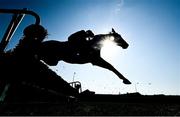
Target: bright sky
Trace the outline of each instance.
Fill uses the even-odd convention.
[[[66,41],[69,35],[77,31],[84,29],[86,30],[91,29],[95,34],[108,33],[112,27],[129,43],[129,48],[125,50],[119,47],[114,47],[112,52],[105,52],[109,49],[104,48],[101,54],[108,61],[127,78],[133,83],[130,85],[126,85],[112,72],[102,68],[88,64],[79,65],[77,64],[70,64],[60,61],[58,65],[51,68],[54,70],[68,82],[72,82],[74,71],[75,73],[75,79],[81,82],[83,90],[88,89],[99,93],[118,94],[120,93],[135,92],[136,90],[142,94],[157,94],[180,95],[180,40],[180,0],[0,0],[0,8],[27,8],[34,11],[40,15],[41,19],[41,24],[48,29],[49,34],[48,39],[52,40]],[[17,43],[22,34],[24,27],[34,22],[34,19],[30,16],[26,16],[16,33],[8,47],[11,48]],[[1,37],[7,25],[11,15],[4,15],[0,14],[0,31]]]

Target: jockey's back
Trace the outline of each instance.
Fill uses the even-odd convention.
[[[91,37],[93,37],[95,35],[91,32],[93,31],[87,30],[89,31],[82,30],[77,32],[76,32],[68,37],[68,42],[69,42],[74,45],[76,46],[80,46],[78,45],[82,46],[88,42],[88,38]]]

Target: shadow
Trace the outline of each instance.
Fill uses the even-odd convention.
[[[54,95],[64,96],[69,95],[69,96],[73,95],[74,96],[78,94],[77,90],[76,90],[72,87],[64,80],[48,67],[47,65],[40,61],[38,57],[37,52],[43,40],[46,36],[47,32],[42,26],[33,24],[25,28],[23,33],[24,33],[23,37],[15,48],[16,49],[1,54],[0,59],[1,63],[0,64],[1,77],[0,75],[1,90],[1,94],[4,90],[4,86],[8,84],[10,84],[9,89],[8,87],[8,92],[5,94],[7,98],[4,100],[11,101],[23,101],[32,100],[32,98],[36,99],[39,95],[39,92],[43,92],[47,94],[50,93]]]

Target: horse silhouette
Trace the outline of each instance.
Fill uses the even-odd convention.
[[[57,65],[57,64],[60,60],[64,61],[68,63],[75,64],[79,64],[92,63],[92,64],[109,70],[113,72],[121,79],[122,79],[124,84],[131,84],[131,82],[127,79],[117,70],[109,63],[103,59],[100,55],[100,52],[103,45],[103,43],[105,40],[109,40],[114,42],[117,44],[116,45],[120,46],[124,49],[126,49],[129,45],[121,36],[120,34],[116,33],[114,29],[112,29],[112,31],[108,34],[102,34],[96,35],[92,38],[87,38],[86,40],[86,44],[78,44],[78,46],[75,45],[75,43],[71,43],[70,41],[66,41],[62,42],[53,40],[43,42],[40,46],[40,48],[38,54],[39,58],[49,65]],[[81,49],[76,49],[79,47]]]

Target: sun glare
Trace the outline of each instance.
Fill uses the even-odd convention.
[[[107,39],[103,41],[102,44],[101,53],[101,57],[107,60],[111,60],[115,57],[117,53],[118,47],[115,42],[112,41],[112,39]]]

